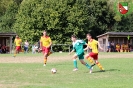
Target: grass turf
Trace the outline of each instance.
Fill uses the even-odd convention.
[[[73,65],[72,61],[65,61],[54,63],[48,63],[46,67],[43,67],[41,63],[1,63],[0,66],[0,88],[132,88],[133,78],[133,64],[130,62],[133,62],[132,56],[131,58],[125,59],[109,58],[111,59],[100,59],[101,64],[102,64],[105,69],[105,72],[100,72],[98,67],[96,66],[94,67],[93,72],[92,74],[89,74],[89,70],[84,66],[78,62],[78,65],[79,69],[77,72],[73,72],[72,69],[73,69]],[[49,71],[53,68],[55,68],[57,69],[57,73],[55,74],[53,74]],[[27,56],[30,57],[30,56],[31,55]]]

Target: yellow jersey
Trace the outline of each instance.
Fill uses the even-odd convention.
[[[118,43],[116,46],[116,49],[120,49],[120,45]]]
[[[123,48],[126,48],[127,50],[128,46],[127,44],[123,46],[125,47]]]
[[[40,39],[40,43],[41,42],[43,47],[48,47],[49,46],[51,42],[51,38],[48,36],[44,37],[43,35]]]
[[[93,53],[98,53],[98,41],[97,41],[93,39],[90,41],[88,41],[88,45],[92,50]]]
[[[21,44],[22,40],[20,38],[16,38],[14,42],[16,46],[21,46]]]

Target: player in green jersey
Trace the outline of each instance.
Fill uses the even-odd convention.
[[[83,45],[84,45],[88,44],[86,43],[82,40],[77,40],[77,39],[75,35],[73,35],[72,34],[71,39],[73,43],[72,42],[73,48],[73,49],[69,54],[73,53],[74,51],[77,52],[73,55],[72,59],[73,57],[73,61],[74,67],[73,71],[77,71],[78,69],[77,65],[77,61],[76,58],[79,58],[79,61],[89,69],[90,69],[90,73],[92,73],[92,70],[91,66],[84,61],[84,50]]]

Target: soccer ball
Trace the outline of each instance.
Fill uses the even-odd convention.
[[[51,69],[52,74],[54,74],[58,71],[54,68]]]

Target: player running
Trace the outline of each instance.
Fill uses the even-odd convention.
[[[43,35],[40,39],[40,50],[42,50],[44,57],[44,65],[42,66],[46,66],[47,61],[47,57],[51,54],[50,49],[50,48],[52,44],[51,38],[48,36],[47,37],[47,33],[44,29],[43,34]]]
[[[91,34],[88,33],[87,35],[87,39],[88,39],[88,46],[84,50],[86,50],[89,48],[92,50],[90,53],[87,54],[85,57],[86,57],[86,59],[88,59],[89,61],[92,64],[93,67],[96,63],[98,67],[100,68],[100,70],[104,71],[104,69],[98,60],[98,47],[102,50],[104,49],[100,46],[100,43],[97,41],[93,39],[93,40]],[[93,60],[91,58],[93,58]],[[97,47],[97,46],[99,46]],[[95,60],[93,61],[93,60]]]
[[[21,50],[21,45],[22,41],[17,34],[16,37],[14,41],[16,48],[15,47],[15,52],[13,57],[16,57],[16,54],[20,52]]]
[[[82,40],[77,40],[76,36],[74,34],[73,36],[72,34],[71,39],[73,43],[72,42],[73,46],[73,50],[68,54],[70,54],[75,51],[76,52],[72,58],[73,58],[73,61],[74,67],[73,71],[77,71],[78,69],[77,65],[77,61],[76,58],[78,57],[81,63],[87,67],[89,70],[90,68],[90,73],[92,73],[92,69],[90,65],[85,62],[84,61],[84,52],[83,45],[87,44]]]

